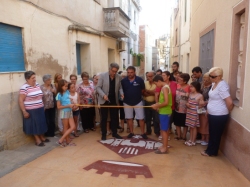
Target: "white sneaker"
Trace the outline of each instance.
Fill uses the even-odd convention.
[[[158,140],[162,140],[162,136],[160,136],[159,135]]]
[[[200,144],[204,141],[200,140],[196,140],[197,145],[198,144]]]
[[[107,134],[107,136],[111,134],[110,130],[109,132],[108,130],[106,136]]]
[[[201,143],[202,146],[207,146],[208,144],[208,143],[204,141],[202,142]]]

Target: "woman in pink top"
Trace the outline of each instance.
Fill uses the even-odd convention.
[[[79,93],[80,103],[82,105],[94,105],[94,98],[95,100],[94,91],[94,87],[93,82],[90,82],[89,79],[89,75],[87,72],[83,72],[81,75],[83,81],[79,86],[77,89],[78,95]],[[82,107],[81,105],[80,110],[80,114],[82,122],[83,129],[85,133],[89,133],[89,130],[95,131],[94,124],[95,108],[93,107],[88,107],[86,106]]]
[[[190,86],[187,84],[190,79],[190,75],[186,73],[182,73],[179,77],[176,91],[175,107],[174,116],[174,123],[176,127],[177,133],[177,137],[174,139],[178,140],[182,140],[186,141],[186,136],[188,128],[187,127],[185,124],[186,118],[186,114],[187,108],[186,104],[188,100],[190,91]],[[181,127],[183,127],[183,132],[181,132]]]

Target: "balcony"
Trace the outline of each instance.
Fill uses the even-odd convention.
[[[122,38],[126,37],[126,38],[130,37],[130,29],[129,31],[130,25],[129,27],[130,18],[125,14],[121,8],[117,7],[112,7],[114,8],[105,8],[103,9],[104,13],[104,32],[109,35],[111,35],[116,38]]]

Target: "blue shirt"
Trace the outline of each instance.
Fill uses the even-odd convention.
[[[58,101],[60,101],[61,105],[64,106],[71,104],[70,97],[69,98],[70,94],[68,90],[67,91],[63,93],[63,95],[60,93],[57,94],[56,99]],[[72,111],[72,109],[70,108],[62,108],[64,109],[60,109],[63,110],[65,112]]]
[[[146,89],[145,88],[145,84],[143,79],[137,76],[136,76],[134,80],[135,81],[130,82],[130,81],[127,77],[123,79],[122,78],[121,84],[123,89],[124,95],[124,100],[123,102],[131,106],[136,105],[142,101],[142,90]]]

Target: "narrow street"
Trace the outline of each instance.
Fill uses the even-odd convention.
[[[106,147],[99,142],[101,136],[98,128],[96,132],[92,132],[83,134],[78,138],[73,141],[78,145],[64,148],[57,147],[51,151],[25,165],[6,175],[0,179],[0,186],[12,187],[16,186],[20,187],[37,186],[73,186],[78,187],[82,186],[86,187],[101,186],[105,187],[116,186],[126,187],[127,186],[135,187],[168,186],[180,186],[187,187],[200,186],[204,187],[208,186],[221,187],[228,186],[237,187],[235,186],[245,187],[250,186],[250,182],[220,153],[218,157],[204,157],[199,154],[205,148],[200,145],[189,147],[185,146],[182,141],[177,141],[173,139],[174,135],[171,135],[171,140],[169,143],[172,147],[169,154],[156,155],[153,151],[148,153],[124,159],[116,153]],[[136,178],[128,178],[128,174],[121,174],[117,176],[113,176],[109,171],[102,174],[97,174],[98,169],[85,170],[84,168],[99,160],[103,161],[106,160],[111,161],[128,162],[147,166],[152,175],[152,178],[148,178],[142,175],[136,175]],[[153,134],[148,137],[156,141],[157,139]],[[139,129],[137,126],[136,130],[139,134]],[[127,136],[125,132],[120,135]],[[123,172],[123,169],[117,172]],[[106,138],[112,138],[110,136]]]

